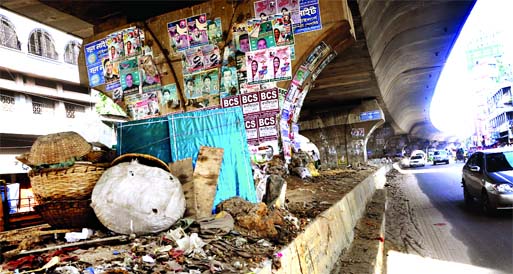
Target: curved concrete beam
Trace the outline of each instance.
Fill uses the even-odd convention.
[[[397,1],[361,0],[358,4],[362,20],[362,24],[380,92],[386,107],[396,125],[400,128],[401,132],[430,139],[445,139],[449,138],[435,128],[430,121],[429,108],[437,80],[453,45],[475,1]]]

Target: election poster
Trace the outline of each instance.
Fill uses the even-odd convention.
[[[103,69],[103,67],[101,63],[96,64],[98,65],[94,65],[87,67],[87,69],[88,77],[90,86],[93,87],[103,84],[104,84]]]
[[[317,45],[312,51],[307,58],[303,64],[303,66],[306,66],[310,72],[313,72],[317,66],[318,66],[320,61],[332,51],[330,46],[328,45],[323,41]]]
[[[252,51],[246,53],[247,82],[249,84],[256,84],[270,81],[272,78],[272,74],[271,69],[269,66],[269,56],[267,48],[262,50]]]
[[[186,50],[189,46],[189,39],[188,28],[186,19],[182,19],[172,22],[168,23],[168,32],[170,39],[170,43],[175,52]]]
[[[290,48],[289,46],[282,46],[280,47],[274,47],[267,50],[268,58],[269,62],[268,66],[271,71],[270,81],[275,81],[292,80],[291,70],[292,71],[291,65]]]
[[[250,51],[250,42],[248,34],[248,26],[246,21],[242,23],[236,23],[232,25],[233,40],[235,44],[235,48],[236,50],[244,53]]]
[[[276,0],[261,0],[259,1],[255,1],[254,4],[254,17],[263,20],[267,20],[269,16],[276,14]]]
[[[275,41],[276,46],[293,45],[294,43],[294,34],[291,21],[286,19],[283,15],[277,14],[279,15],[275,15],[272,21],[273,23],[273,34]]]
[[[277,3],[277,14],[282,14],[285,21],[290,21],[294,25],[299,23],[301,19],[300,13],[299,11],[300,9],[300,5],[299,0],[278,0]]]
[[[185,106],[189,109],[206,108],[215,107],[219,105],[219,84],[218,77],[219,69],[215,68],[210,70],[205,71],[187,75],[184,76],[184,85],[185,87],[184,94],[186,98],[186,102]]]
[[[219,83],[218,76],[219,70],[217,68],[213,69],[207,70],[200,74],[201,76],[202,84],[201,82],[202,94],[205,95],[219,95]]]
[[[186,65],[186,69],[188,73],[193,73],[204,69],[204,61],[202,49],[199,47],[195,48],[191,48],[186,50],[185,53]]]
[[[139,88],[140,82],[139,75],[137,57],[133,57],[128,59],[127,59],[120,62],[119,66],[122,90],[124,95],[139,93]]]
[[[142,50],[141,47],[140,34],[139,36],[140,31],[139,28],[135,27],[131,27],[123,30],[124,54],[125,57],[130,57],[141,54]]]
[[[298,86],[302,86],[306,78],[309,76],[310,72],[306,66],[302,65],[297,70],[295,75],[294,76],[293,82]]]
[[[90,86],[94,87],[105,83],[105,80],[103,76],[104,72],[104,69],[102,61],[107,56],[107,52],[108,48],[107,46],[106,39],[102,39],[85,45],[84,50],[85,57],[88,76]]]
[[[222,98],[239,94],[239,86],[237,76],[237,71],[235,67],[231,67],[223,66],[221,69],[221,77],[220,97]]]
[[[108,48],[108,55],[109,59],[113,61],[117,61],[121,59],[125,56],[124,50],[123,35],[123,31],[119,31],[110,34],[107,36],[106,41]]]
[[[162,85],[162,89],[158,91],[160,100],[159,99],[160,104],[160,108],[163,115],[164,114],[171,113],[179,111],[181,106],[179,96],[177,89],[177,85],[175,83],[171,84],[170,84],[163,86]]]
[[[143,92],[146,92],[160,90],[161,84],[160,74],[159,73],[157,67],[154,62],[152,56],[148,55],[143,56],[139,56],[138,60],[138,64],[140,71],[140,81],[142,84],[142,88]]]
[[[148,45],[145,38],[145,34],[143,30],[141,29],[139,29],[139,34],[141,45],[142,55],[149,55],[153,56],[153,52],[152,48]]]
[[[160,111],[158,101],[157,92],[147,92],[149,93],[127,95],[124,99],[127,112],[127,114],[135,120],[143,119],[153,117],[160,115]]]
[[[85,45],[84,49],[86,64],[87,67],[94,66],[101,63],[103,58],[107,55],[107,50],[108,48],[106,43],[106,39],[102,39],[90,43]]]
[[[202,14],[200,15],[194,16],[187,18],[187,22],[189,38],[189,47],[195,47],[204,45],[209,42],[207,31],[207,23],[206,14]]]
[[[273,30],[273,20],[267,21],[262,21],[259,19],[255,19],[253,20],[248,20],[248,30],[250,46],[250,51],[265,49],[276,46]]]
[[[103,71],[105,82],[105,90],[107,91],[111,91],[120,88],[119,65],[119,61],[113,62],[108,57],[103,59]]]
[[[207,23],[207,28],[208,38],[210,43],[215,45],[223,41],[222,27],[221,22],[221,18],[218,17],[213,20],[208,20]]]
[[[246,61],[247,61],[245,53],[238,51],[235,55],[235,63],[237,71],[237,77],[239,85],[239,89],[240,89],[240,85],[247,82],[247,72]]]
[[[301,17],[300,21],[294,28],[294,34],[298,34],[303,33],[314,31],[322,29],[322,25],[321,21],[319,4],[318,0],[300,0],[300,17]]]
[[[221,60],[220,51],[217,45],[209,44],[208,44],[201,47],[204,63],[204,69],[209,70],[207,69],[218,67],[220,64]]]

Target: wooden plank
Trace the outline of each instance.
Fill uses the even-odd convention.
[[[195,200],[196,218],[208,217],[212,215],[213,204],[216,192],[217,184],[223,157],[224,150],[225,149],[201,146],[193,176],[193,185]]]
[[[182,185],[182,188],[185,196],[186,202],[186,210],[183,217],[191,217],[196,215],[194,203],[193,178],[192,158],[188,158],[183,160],[182,160],[171,163],[168,164],[172,174],[178,178]]]

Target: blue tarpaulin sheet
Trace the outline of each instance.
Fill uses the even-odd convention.
[[[117,151],[118,155],[129,153],[135,153],[148,154],[156,157],[167,163],[172,162],[169,139],[169,133],[167,117],[160,117],[149,119],[126,122],[118,124],[117,133]]]
[[[168,116],[170,136],[170,143],[172,158],[175,161],[192,157],[194,166],[198,155],[200,146],[207,146],[220,148],[224,149],[223,159],[219,176],[216,196],[214,200],[214,207],[222,201],[230,198],[236,196],[243,198],[253,203],[257,201],[254,183],[252,173],[242,110],[239,106],[234,108],[216,109],[184,113]]]
[[[192,158],[194,167],[201,146],[224,148],[223,160],[218,180],[217,192],[214,201],[214,207],[220,202],[235,196],[243,198],[251,202],[256,202],[256,193],[252,173],[242,110],[240,107],[233,108],[206,110],[169,115],[164,117],[119,123],[118,128],[118,141],[117,150],[118,154],[133,153],[140,153],[152,155],[167,163],[185,159]]]

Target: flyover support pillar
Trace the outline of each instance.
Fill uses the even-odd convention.
[[[347,163],[353,165],[358,165],[367,162],[367,143],[369,138],[376,128],[384,124],[385,121],[383,112],[378,103],[375,99],[363,101],[361,105],[351,110],[348,116],[348,123],[350,129],[346,131]]]
[[[375,99],[364,101],[358,106],[350,110],[340,111],[336,112],[334,111],[317,114],[314,119],[300,121],[299,127],[301,134],[310,139],[319,149],[322,166],[328,168],[346,167],[348,165],[358,165],[367,161],[367,141],[376,128],[385,123],[383,112]]]

